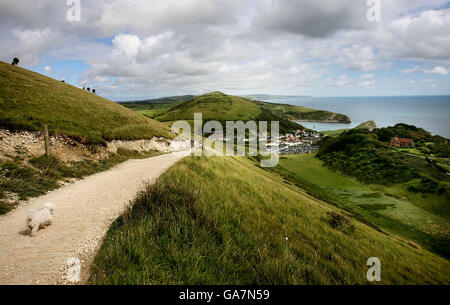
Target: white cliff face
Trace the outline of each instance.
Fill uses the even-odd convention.
[[[127,141],[115,140],[108,143],[106,149],[108,153],[116,153],[118,149],[125,149],[133,151],[142,152],[150,151],[154,150],[166,153],[178,151],[182,151],[187,149],[185,142],[177,141],[173,141],[162,138],[154,138],[150,140],[143,140]]]
[[[189,148],[185,142],[176,141],[172,141],[162,138],[155,138],[148,140],[122,141],[118,140],[108,142],[106,146],[100,146],[93,150],[87,146],[69,137],[62,135],[52,135],[50,138],[50,146],[53,154],[54,154],[64,161],[79,161],[85,159],[96,159],[103,158],[112,153],[117,153],[118,149],[125,149],[139,152],[158,151],[164,153],[189,150]],[[0,160],[8,160],[18,156],[26,158],[30,158],[42,156],[45,152],[44,147],[44,141],[42,133],[25,131],[12,132],[5,129],[0,129]]]

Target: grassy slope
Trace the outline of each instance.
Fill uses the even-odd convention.
[[[162,176],[156,185],[139,195],[132,210],[115,222],[108,233],[91,269],[90,284],[368,284],[365,278],[367,270],[365,263],[369,257],[380,257],[382,264],[382,284],[427,283],[449,283],[449,262],[425,250],[416,249],[397,237],[385,235],[353,219],[354,232],[343,226],[335,229],[330,225],[328,212],[336,209],[305,194],[298,188],[283,181],[278,174],[259,169],[251,160],[243,158],[188,158],[181,161]]]
[[[281,160],[278,170],[282,173],[286,174],[296,182],[313,192],[315,191],[324,194],[340,207],[358,214],[377,226],[392,233],[402,236],[445,256],[450,256],[448,246],[450,242],[450,217],[448,204],[444,205],[443,202],[448,202],[445,197],[429,194],[426,198],[407,191],[407,187],[400,185],[389,187],[362,184],[350,178],[329,170],[313,155],[297,155],[285,157]],[[431,205],[433,209],[422,207],[426,204]]]
[[[202,113],[204,121],[216,120],[220,122],[225,126],[224,122],[229,121],[269,121],[280,121],[280,132],[290,132],[301,127],[300,125],[278,116],[265,108],[254,102],[239,97],[226,95],[219,92],[213,92],[196,98],[171,109],[170,111],[157,117],[158,121],[169,122],[180,120],[193,120],[195,113]]]
[[[72,86],[24,69],[0,62],[0,126],[14,129],[41,130],[43,124],[48,124],[51,132],[58,132],[82,139],[89,143],[102,143],[107,140],[118,139],[136,139],[151,138],[155,136],[169,138],[174,137],[165,125],[138,114],[120,105]]]
[[[246,121],[253,120],[261,114],[261,108],[253,102],[237,97],[227,95],[217,92],[204,95],[182,104],[172,109],[167,113],[157,118],[161,121],[192,120],[194,117],[194,113],[203,113],[203,120],[216,120],[221,121],[242,120]]]
[[[259,104],[268,109],[274,113],[285,118],[289,120],[308,121],[329,122],[333,122],[350,123],[350,119],[347,115],[333,113],[328,111],[324,111],[312,109],[304,107],[285,104],[280,104],[264,102],[258,102]]]

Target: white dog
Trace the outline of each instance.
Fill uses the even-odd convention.
[[[31,236],[35,236],[39,229],[44,229],[48,226],[52,224],[54,211],[55,211],[55,206],[50,203],[44,203],[40,209],[34,209],[30,210],[29,214],[26,220],[27,226],[29,230]]]

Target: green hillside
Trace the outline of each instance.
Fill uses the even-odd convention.
[[[36,73],[0,61],[0,126],[12,129],[23,129],[33,131],[42,130],[43,124],[48,124],[50,132],[62,133],[79,139],[87,143],[96,144],[103,143],[108,140],[119,139],[126,139],[126,140],[151,138],[155,136],[169,138],[173,137],[167,126],[143,116],[118,104],[70,85]]]
[[[190,157],[181,161],[162,176],[154,186],[150,186],[137,197],[132,208],[114,223],[108,233],[91,269],[90,284],[316,284],[368,284],[366,261],[372,257],[378,257],[382,264],[382,284],[450,284],[449,267],[448,261],[396,236],[382,233],[360,222],[346,212],[310,196],[294,184],[285,180],[277,173],[260,169],[254,161],[246,158],[200,158]]]
[[[387,187],[376,185],[364,184],[338,172],[334,172],[325,167],[321,161],[312,155],[295,155],[283,157],[276,169],[282,174],[286,180],[294,184],[300,185],[311,194],[341,208],[361,216],[375,226],[387,232],[395,234],[412,241],[429,250],[445,257],[450,257],[449,249],[450,237],[450,214],[448,197],[432,194],[420,195],[408,191],[408,185],[398,185]]]
[[[257,102],[257,103],[273,112],[278,115],[289,120],[296,121],[311,121],[318,122],[341,123],[351,123],[350,119],[347,115],[333,113],[328,111],[317,110],[304,107],[285,104],[280,104],[264,102]]]
[[[377,127],[376,123],[375,122],[371,120],[363,123],[352,129],[365,129],[371,131],[375,130]],[[352,130],[350,129],[340,129],[336,130],[332,130],[321,132],[323,135],[333,137],[339,136],[341,134],[347,131]]]
[[[240,97],[226,95],[220,92],[213,92],[196,98],[190,101],[186,102],[171,109],[167,112],[161,115],[156,117],[156,119],[163,122],[183,120],[194,120],[194,113],[202,113],[204,121],[216,120],[220,122],[233,121],[269,121],[280,121],[280,132],[290,132],[295,129],[302,128],[302,126],[290,121],[275,114],[269,110],[254,102]]]

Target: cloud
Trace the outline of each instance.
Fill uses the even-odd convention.
[[[283,32],[287,32],[315,38],[324,38],[344,30],[365,28],[369,25],[366,18],[367,7],[365,1],[351,0],[344,1],[336,0],[319,1],[313,0],[296,1],[286,0],[279,0],[277,1],[267,1],[262,13],[255,23],[258,26],[268,30]]]
[[[374,78],[374,74],[365,74],[361,76],[361,79],[366,80],[372,79]]]
[[[371,43],[380,47],[380,57],[392,59],[436,59],[445,60],[449,58],[450,50],[450,9],[442,10],[429,10],[416,14],[401,17],[391,21],[381,28],[368,37],[373,41]]]
[[[369,87],[375,84],[377,82],[374,80],[364,80],[360,81],[356,84],[360,87]]]
[[[341,64],[345,68],[352,70],[367,71],[374,70],[378,65],[374,51],[372,47],[368,46],[364,46],[356,44],[350,47],[345,47],[341,50],[340,54],[337,59],[337,63]]]
[[[419,69],[420,68],[416,66],[416,67],[409,69],[402,70],[402,73],[407,74],[412,74],[418,71]]]
[[[450,70],[444,67],[438,66],[431,70],[425,70],[425,73],[428,74],[444,75],[448,75],[450,72]]]
[[[44,69],[45,73],[49,75],[52,73],[52,68],[48,66],[45,66]]]
[[[221,90],[232,93],[249,92],[307,94],[322,93],[328,89],[380,87],[374,80],[375,75],[389,76],[393,83],[406,61],[411,68],[402,70],[402,74],[411,74],[419,71],[446,76],[450,62],[450,12],[444,0],[382,0],[382,22],[369,23],[366,17],[368,8],[365,0],[331,1],[251,0],[114,0],[82,1],[81,22],[69,23],[66,18],[67,6],[65,1],[43,0],[39,1],[25,0],[12,2],[0,0],[0,59],[8,61],[17,56],[25,67],[34,67],[38,64],[52,66],[52,61],[72,59],[83,63],[89,67],[79,75],[79,83],[91,84],[112,98],[141,97],[204,92],[211,90]],[[363,71],[363,77],[354,81],[346,75],[352,75],[353,71]],[[429,71],[419,67],[437,67]]]

